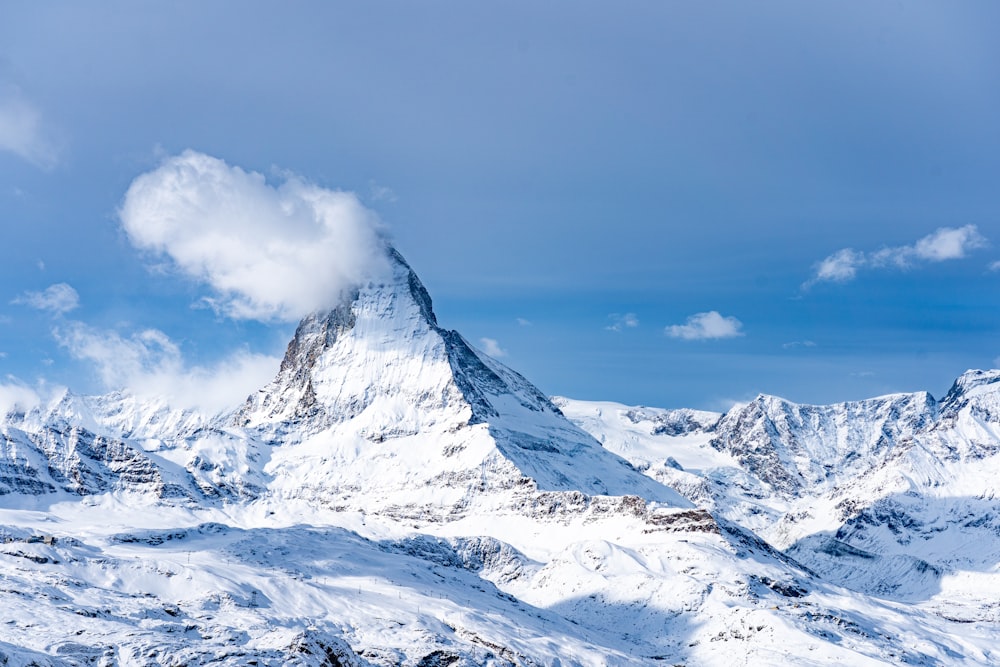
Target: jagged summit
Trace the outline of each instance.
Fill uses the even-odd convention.
[[[307,315],[299,325],[275,379],[251,397],[235,416],[236,425],[262,434],[262,439],[303,444],[273,456],[274,475],[299,482],[308,492],[333,502],[360,484],[381,491],[394,502],[421,503],[415,488],[433,489],[436,504],[464,505],[483,490],[533,487],[543,491],[577,491],[598,495],[638,494],[653,500],[686,506],[680,495],[646,478],[564,418],[559,409],[524,377],[475,349],[459,333],[439,327],[429,295],[416,274],[397,251],[389,249],[391,272],[384,280],[360,286],[332,309]]]
[[[968,403],[969,399],[975,396],[991,393],[996,393],[997,388],[990,386],[1000,383],[1000,370],[978,370],[970,369],[957,378],[952,386],[940,402],[946,411],[959,409]]]
[[[312,313],[302,320],[289,344],[276,379],[248,400],[236,419],[243,425],[308,421],[312,429],[355,418],[370,409],[381,409],[389,399],[406,402],[411,409],[454,405],[464,400],[472,412],[465,421],[476,424],[499,416],[503,407],[492,404],[497,397],[512,397],[526,410],[559,414],[558,409],[523,377],[498,365],[484,362],[460,334],[440,328],[433,310],[431,298],[414,271],[396,250],[388,249],[393,272],[385,281],[354,290],[338,305],[329,310]]]

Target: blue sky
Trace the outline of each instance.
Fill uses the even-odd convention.
[[[994,2],[766,2],[381,3],[5,3],[0,12],[0,195],[0,396],[41,396],[57,385],[98,392],[120,383],[179,396],[207,386],[214,397],[250,393],[295,328],[275,302],[237,316],[220,286],[225,274],[130,235],[119,212],[134,181],[191,151],[265,178],[270,193],[290,182],[355,194],[357,204],[373,211],[432,292],[441,323],[494,352],[549,393],[650,405],[719,409],[764,391],[804,402],[832,402],[898,391],[927,390],[939,397],[963,370],[1000,364],[1000,197],[1000,44],[994,36],[1000,9]]]

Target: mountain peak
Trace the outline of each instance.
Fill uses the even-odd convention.
[[[384,280],[359,286],[334,308],[309,315],[300,322],[275,379],[249,399],[236,416],[236,424],[260,432],[264,441],[311,443],[308,447],[271,458],[292,469],[286,479],[315,478],[324,495],[339,485],[380,487],[398,505],[424,502],[414,488],[438,488],[436,504],[462,503],[472,487],[491,486],[511,491],[527,484],[541,491],[578,491],[593,495],[640,494],[651,500],[688,505],[679,495],[635,471],[626,461],[603,449],[597,441],[565,419],[557,407],[524,377],[471,346],[459,333],[439,327],[430,298],[419,278],[397,251],[389,250],[393,272]],[[301,458],[306,452],[319,459],[306,466]],[[331,466],[328,474],[320,475],[317,466]]]
[[[288,346],[277,376],[269,385],[251,397],[237,415],[238,424],[245,425],[306,420],[320,427],[357,416],[370,407],[375,397],[405,395],[406,386],[433,367],[439,379],[447,367],[441,364],[446,360],[444,345],[435,335],[437,324],[430,297],[417,276],[396,249],[388,249],[392,272],[383,280],[356,287],[345,295],[342,301],[328,310],[311,313],[302,320]],[[406,396],[417,403],[429,397]]]
[[[1000,370],[995,369],[991,370],[984,370],[970,369],[958,377],[942,401],[942,403],[950,403],[962,396],[968,396],[974,393],[979,393],[984,387],[998,383],[1000,383]]]

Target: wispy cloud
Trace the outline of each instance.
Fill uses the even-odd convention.
[[[793,341],[784,343],[782,346],[785,349],[808,348],[812,348],[817,346],[816,342],[809,340],[802,341]]]
[[[495,358],[501,358],[507,356],[507,351],[501,347],[497,340],[491,338],[483,337],[479,341],[483,351],[488,355]]]
[[[41,115],[36,106],[29,101],[17,86],[0,83],[0,151],[10,152],[44,169],[49,169],[55,166],[58,160],[57,152],[50,138],[45,134]]]
[[[518,317],[516,320],[517,324],[522,327],[526,327],[533,326],[532,322],[524,318]]]
[[[991,263],[988,268],[989,270],[994,272],[996,271],[1000,271],[1000,260],[998,260]]]
[[[391,188],[377,183],[373,180],[369,180],[369,196],[371,201],[382,201],[390,203],[396,202],[398,198],[396,194]]]
[[[23,412],[31,409],[41,403],[43,399],[38,389],[29,386],[13,376],[7,376],[0,384],[0,416],[15,412]]]
[[[864,254],[848,248],[834,253],[817,264],[816,274],[811,282],[827,281],[836,282],[845,282],[853,279],[856,275],[858,268],[866,263],[866,258]]]
[[[119,213],[124,229],[133,245],[156,256],[183,273],[210,286],[217,293],[209,302],[219,311],[233,318],[267,320],[295,320],[312,311],[335,306],[350,287],[383,277],[388,271],[382,227],[374,212],[364,207],[353,193],[323,189],[290,175],[277,188],[267,183],[263,175],[233,167],[216,158],[191,150],[166,159],[160,167],[136,178],[129,187]]]
[[[714,398],[709,402],[708,409],[714,411],[723,413],[736,412],[743,409],[753,400],[754,396],[747,396],[740,399],[725,397]]]
[[[79,305],[79,295],[73,287],[65,283],[56,283],[42,291],[28,291],[12,301],[13,304],[25,305],[36,309],[48,311],[57,314],[63,314],[76,309]]]
[[[884,248],[874,252],[866,253],[847,248],[839,250],[817,263],[813,277],[802,285],[803,290],[821,282],[847,282],[854,279],[860,269],[892,267],[906,269],[922,263],[933,263],[964,258],[973,250],[987,246],[988,242],[974,224],[956,228],[941,228],[909,245]]]
[[[620,332],[627,328],[635,328],[639,326],[639,319],[635,313],[627,313],[623,314],[613,313],[607,316],[611,323],[604,328],[607,330]]]
[[[689,316],[684,325],[674,325],[666,327],[665,332],[669,336],[686,340],[706,340],[731,338],[745,335],[742,329],[742,322],[736,318],[723,316],[718,311],[709,311]]]
[[[125,389],[141,396],[162,398],[175,407],[197,408],[211,412],[237,407],[248,395],[271,379],[277,371],[280,362],[279,358],[242,351],[235,353],[211,366],[190,366],[184,361],[180,348],[162,331],[150,329],[124,336],[115,331],[103,330],[78,322],[70,322],[52,331],[57,342],[75,358],[91,363],[106,389]]]

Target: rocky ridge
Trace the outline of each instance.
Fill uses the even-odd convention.
[[[828,580],[867,594],[960,609],[971,618],[986,618],[993,614],[965,601],[967,589],[961,581],[993,569],[1000,556],[996,474],[1000,469],[1000,371],[967,371],[939,401],[927,393],[899,394],[826,406],[799,405],[777,397],[761,396],[720,416],[714,424],[664,432],[659,424],[674,421],[673,412],[557,399],[570,418],[653,477],[685,494],[691,501],[752,530]],[[644,412],[652,417],[636,422],[633,416]]]

